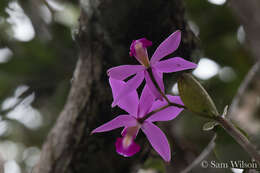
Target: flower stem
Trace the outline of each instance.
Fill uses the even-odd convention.
[[[175,107],[187,109],[186,107],[180,104],[175,103],[171,102],[160,88],[155,79],[153,75],[152,70],[153,69],[149,68],[147,70],[152,81],[156,88],[167,102],[169,104],[166,104],[166,105],[159,108],[153,111],[152,111],[144,116],[144,117],[137,120],[141,123],[142,123],[146,120],[145,119],[149,118],[152,115],[160,111],[169,107],[170,106],[175,106]]]
[[[160,111],[169,107],[170,106],[175,106],[175,107],[187,109],[186,107],[180,104],[174,103],[170,101],[161,89],[155,79],[153,75],[152,70],[153,69],[149,68],[147,70],[152,81],[156,88],[162,96],[167,102],[168,104],[157,109],[153,111],[152,111],[144,116],[144,117],[138,120],[141,123],[143,123],[145,119],[146,119],[155,113],[159,112]]]
[[[256,150],[255,146],[251,144],[249,140],[231,123],[221,116],[215,116],[216,120],[225,130],[229,135],[233,137],[250,156],[256,160],[259,165],[260,163],[260,155],[258,151]]]
[[[149,68],[147,70],[152,81],[156,88],[162,96],[167,102],[169,106],[175,106],[181,108],[187,109],[186,107],[180,104],[174,103],[170,101],[161,89],[155,79],[153,75],[152,70],[153,69]]]
[[[140,124],[141,122],[141,125],[144,121],[145,120],[152,115],[160,111],[169,107],[171,105],[168,104],[166,105],[161,107],[157,109],[152,111],[144,116],[143,118],[139,119],[138,120]]]

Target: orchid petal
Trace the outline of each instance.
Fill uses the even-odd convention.
[[[137,122],[136,120],[133,116],[127,115],[120,115],[118,116],[112,120],[98,127],[91,132],[91,134],[96,133],[109,131],[111,130],[125,126],[127,127],[134,126],[138,123]]]
[[[179,104],[184,106],[184,103],[182,101],[180,96],[176,96],[168,95],[169,94],[166,95],[169,100],[173,103]]]
[[[121,133],[122,136],[125,136],[127,132],[127,127],[124,127],[124,128]]]
[[[171,120],[175,118],[180,114],[183,109],[184,108],[179,108],[174,106],[170,106],[160,111],[155,113],[147,119],[145,120],[150,122],[161,121],[167,121]]]
[[[123,80],[130,76],[135,74],[145,69],[145,67],[141,65],[123,65],[115,67],[109,69],[107,72],[108,76],[110,76],[112,78],[119,80]]]
[[[149,112],[153,111],[169,104],[167,102],[164,98],[163,100],[156,100],[153,104]]]
[[[196,64],[186,60],[180,57],[176,57],[161,61],[160,61],[153,65],[153,67],[157,69],[158,71],[168,73],[180,71],[185,70],[196,68],[197,66]]]
[[[141,118],[148,112],[152,105],[155,99],[154,95],[151,92],[148,86],[146,84],[144,87],[141,95],[139,104],[138,109],[138,118]]]
[[[180,43],[181,39],[181,32],[182,31],[178,30],[172,34],[161,43],[156,50],[153,55],[150,62],[151,62],[152,65],[164,57],[175,51],[178,47]]]
[[[165,161],[169,162],[171,158],[171,156],[170,147],[167,139],[165,135],[161,130],[160,128],[156,126],[152,123],[148,122],[145,121],[142,126],[141,128],[142,130],[145,134],[149,141],[152,146]]]
[[[112,108],[113,107],[118,104],[119,100],[127,96],[128,96],[128,94],[135,90],[139,87],[142,82],[144,78],[144,74],[142,71],[138,73],[132,78],[128,81],[126,82],[126,86],[124,87],[120,90],[118,95],[114,100],[112,104]],[[140,102],[136,102],[136,105],[140,104],[138,103]]]
[[[129,157],[135,154],[140,151],[140,146],[133,141],[131,143],[128,147],[124,147],[123,144],[123,138],[117,138],[116,142],[115,144],[117,153],[125,157]]]
[[[165,88],[164,90],[163,76],[163,73],[159,72],[156,68],[152,68],[153,75],[162,92],[164,93]]]
[[[139,100],[138,95],[136,91],[137,90],[134,90],[128,94],[127,97],[123,97],[123,98],[119,100],[117,105],[122,109],[126,111],[130,114],[133,115],[137,115],[138,105]],[[126,87],[126,82],[110,78],[109,77],[109,82],[112,89],[113,98],[116,99],[118,95],[120,90],[125,87]]]
[[[167,102],[164,98],[162,101],[160,100],[155,101],[152,106],[150,110],[148,111],[150,112],[160,108],[169,104]],[[182,105],[184,106],[184,104],[179,96],[166,95],[166,96],[170,101],[170,102]]]
[[[175,118],[180,114],[183,109],[184,108],[181,108],[173,106],[170,106],[160,111],[155,113],[146,120],[147,121],[151,122],[160,121],[167,121],[171,120]],[[149,112],[150,112],[163,107],[164,106],[168,105],[167,101],[164,99],[163,101],[159,100],[155,101],[152,106]],[[182,105],[184,105],[179,96],[176,96],[166,95],[170,102]]]
[[[146,83],[148,86],[152,94],[158,99],[162,100],[162,96],[154,84],[148,72],[147,73],[147,69],[144,74],[146,82]],[[158,79],[158,77],[153,77],[156,79]],[[156,81],[159,86],[160,86],[158,82],[159,81]]]

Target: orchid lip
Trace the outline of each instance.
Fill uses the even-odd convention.
[[[134,45],[135,53],[136,55],[135,56],[139,62],[145,66],[146,67],[148,67],[150,65],[148,57],[147,51],[143,44],[144,43],[138,42]]]
[[[147,47],[152,45],[152,42],[148,40],[145,38],[140,38],[142,39],[134,40],[132,43],[130,47],[130,56],[135,56],[135,57],[143,66],[147,68],[148,67],[150,66],[150,63],[147,52]]]
[[[123,139],[123,143],[122,141],[124,149],[128,148],[132,143],[133,139],[132,140],[133,137],[129,135],[126,135]]]
[[[126,147],[124,147],[124,142],[123,140],[125,139],[121,138],[117,138],[116,142],[115,144],[117,153],[125,157],[130,157],[140,151],[140,149],[141,149],[139,145],[137,144],[132,140],[130,144]]]

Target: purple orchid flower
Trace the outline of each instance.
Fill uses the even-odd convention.
[[[117,102],[128,93],[138,88],[144,79],[145,78],[147,84],[153,95],[158,99],[162,100],[162,96],[157,89],[154,84],[149,74],[149,70],[151,71],[156,81],[162,92],[164,92],[163,73],[168,73],[180,71],[190,69],[196,68],[197,65],[184,59],[180,57],[176,57],[161,61],[160,60],[171,53],[175,51],[178,47],[180,43],[181,39],[181,31],[178,30],[172,34],[160,44],[152,56],[150,62],[149,60],[146,48],[152,45],[152,42],[146,39],[147,38],[142,38],[138,40],[133,41],[130,47],[130,56],[134,56],[142,65],[123,65],[111,68],[107,72],[109,77],[119,80],[124,80],[130,76],[135,75],[127,81],[127,84],[125,88],[121,90],[117,97],[112,104],[112,107],[116,106]]]
[[[112,130],[117,128],[124,127],[122,134],[121,132],[122,137],[117,139],[115,144],[117,153],[126,157],[130,157],[136,153],[140,150],[140,146],[136,143],[134,141],[140,129],[143,131],[152,146],[165,161],[169,162],[171,158],[170,146],[167,139],[165,135],[153,122],[160,121],[168,121],[174,119],[183,109],[178,107],[170,106],[160,111],[155,113],[149,117],[144,118],[148,113],[161,107],[167,105],[167,103],[165,100],[161,101],[159,100],[155,101],[155,97],[151,93],[146,84],[139,100],[136,90],[133,91],[123,98],[118,102],[118,106],[128,112],[128,114],[120,115],[108,122],[93,130],[92,133],[104,132]],[[117,97],[121,88],[127,87],[124,81],[117,80],[110,78],[110,84],[112,89],[113,99]],[[179,96],[174,96],[166,95],[174,103],[183,104]]]

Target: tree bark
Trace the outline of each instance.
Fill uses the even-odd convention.
[[[125,64],[129,64],[136,61],[128,55],[130,45],[132,40],[145,37],[154,42],[153,50],[170,34],[177,29],[182,29],[182,42],[180,47],[176,53],[178,56],[189,57],[196,46],[195,36],[188,29],[184,16],[184,9],[182,0],[166,0],[162,1],[154,0],[146,0],[142,1],[136,0],[127,1],[115,0],[81,0],[81,13],[79,21],[79,28],[76,41],[79,46],[79,58],[74,73],[69,94],[67,101],[54,126],[50,132],[43,146],[40,161],[33,171],[35,173],[64,173],[103,172],[112,173],[133,171],[136,166],[144,161],[149,154],[148,144],[140,136],[137,141],[142,144],[142,152],[131,158],[124,158],[116,154],[114,144],[116,137],[120,137],[120,131],[116,130],[112,132],[104,134],[90,135],[90,131],[102,124],[110,120],[121,112],[117,109],[111,109],[112,96],[108,84],[108,80],[106,74],[106,70],[110,67]]]

